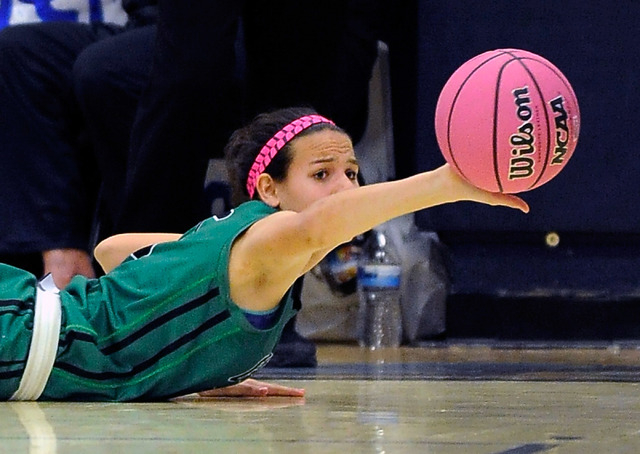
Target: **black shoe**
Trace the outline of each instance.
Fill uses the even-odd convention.
[[[314,343],[300,335],[295,329],[295,317],[285,325],[280,341],[276,346],[273,352],[273,356],[266,367],[280,368],[295,367],[317,367],[316,348]]]

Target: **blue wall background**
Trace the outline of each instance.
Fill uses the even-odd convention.
[[[452,253],[453,293],[513,296],[562,296],[578,298],[627,298],[640,296],[640,128],[638,122],[640,111],[640,41],[637,36],[640,19],[640,2],[631,0],[609,1],[583,0],[514,2],[506,0],[489,2],[478,0],[435,2],[418,0],[407,6],[391,47],[395,129],[398,176],[436,168],[444,162],[436,143],[433,121],[436,102],[441,88],[454,70],[468,59],[486,50],[509,47],[525,49],[544,56],[560,68],[570,81],[577,95],[581,112],[581,132],[577,149],[564,171],[547,185],[521,195],[531,204],[531,214],[525,215],[507,209],[486,207],[470,203],[455,204],[423,211],[416,218],[420,229],[438,231]],[[553,249],[546,245],[545,238],[548,232],[558,232],[561,244]]]

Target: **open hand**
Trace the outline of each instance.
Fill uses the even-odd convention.
[[[304,389],[295,388],[263,382],[253,379],[249,379],[232,386],[205,391],[198,393],[201,397],[261,397],[274,396],[297,397],[304,397],[305,391]]]
[[[442,172],[451,187],[450,192],[453,197],[457,200],[465,200],[478,202],[494,206],[504,206],[520,210],[525,213],[529,213],[529,206],[525,201],[516,195],[500,193],[489,192],[474,186],[456,173],[448,163],[437,169],[437,172]]]

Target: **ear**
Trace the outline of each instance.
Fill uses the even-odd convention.
[[[274,179],[267,173],[263,173],[258,176],[256,187],[256,190],[261,200],[268,205],[272,207],[277,208],[280,204]]]

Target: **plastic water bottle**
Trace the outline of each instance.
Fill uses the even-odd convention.
[[[383,347],[396,347],[400,345],[402,338],[402,319],[400,301],[400,284],[401,268],[399,259],[383,232],[375,232],[366,246],[359,261],[357,278],[359,298],[358,331],[358,338],[360,346],[376,349]]]

